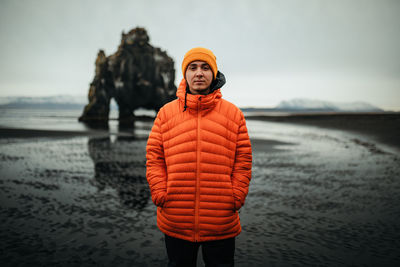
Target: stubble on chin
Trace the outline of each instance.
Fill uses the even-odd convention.
[[[209,93],[209,88],[201,89],[190,89],[189,87],[190,92],[195,95],[205,95]]]

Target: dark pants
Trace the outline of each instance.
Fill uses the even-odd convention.
[[[165,240],[168,257],[169,258],[168,267],[185,266],[185,267],[196,266],[198,250],[201,245],[202,248],[202,253],[204,262],[206,267],[230,267],[234,265],[235,237],[221,240],[201,242],[193,242],[171,237],[165,234]]]

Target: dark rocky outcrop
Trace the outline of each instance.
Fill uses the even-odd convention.
[[[119,108],[119,121],[123,123],[131,123],[134,119],[134,110],[141,107],[158,111],[164,104],[175,98],[176,88],[174,84],[175,72],[173,59],[168,56],[166,52],[149,44],[149,36],[144,28],[135,28],[126,34],[122,32],[122,38],[121,43],[116,53],[107,57],[103,50],[99,50],[96,61],[95,77],[90,85],[88,97],[89,103],[85,107],[79,121],[88,122],[107,122],[109,116],[110,102],[113,97]]]

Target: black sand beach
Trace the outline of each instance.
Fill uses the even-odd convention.
[[[248,118],[247,124],[252,141],[254,162],[253,175],[247,202],[240,212],[243,231],[237,238],[236,266],[398,266],[400,262],[400,179],[400,154],[398,145],[398,115],[387,121],[380,116],[362,117],[315,117],[279,118],[279,123],[270,118]],[[155,211],[145,177],[145,158],[146,132],[150,129],[146,123],[140,135],[125,132],[109,134],[101,131],[76,131],[15,129],[6,127],[0,129],[0,195],[1,199],[0,214],[1,264],[8,266],[165,266],[166,256],[162,235],[156,225]]]
[[[105,131],[104,133],[99,133],[95,131],[75,131],[53,130],[48,130],[30,129],[8,128],[0,128],[0,138],[4,139],[5,138],[22,138],[45,137],[65,137],[82,136],[105,135]]]
[[[378,141],[400,148],[400,113],[336,113],[332,114],[328,113],[322,114],[316,114],[311,113],[307,114],[294,114],[286,116],[248,116],[247,119],[287,123],[310,125],[320,127],[354,132],[360,134],[364,134],[377,139]]]

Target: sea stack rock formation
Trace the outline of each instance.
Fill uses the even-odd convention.
[[[176,88],[174,84],[175,75],[174,62],[172,58],[168,56],[166,52],[149,44],[149,37],[145,29],[140,27],[130,30],[126,35],[123,31],[121,43],[116,53],[107,57],[103,50],[99,50],[96,61],[95,76],[90,85],[88,96],[89,103],[85,107],[79,121],[88,122],[107,122],[109,117],[110,101],[114,97],[119,109],[119,121],[123,123],[131,123],[134,119],[134,110],[140,108],[153,109],[157,111],[166,103],[175,98]]]

